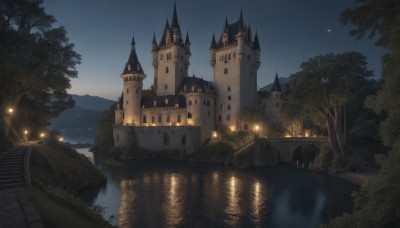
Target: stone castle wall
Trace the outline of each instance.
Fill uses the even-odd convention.
[[[145,126],[114,126],[113,129],[114,145],[124,147],[129,149],[137,147],[146,150],[151,151],[174,150],[182,151],[188,154],[194,153],[200,148],[201,142],[201,131],[200,127],[190,126]]]

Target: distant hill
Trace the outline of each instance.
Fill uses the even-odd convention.
[[[97,133],[100,120],[104,111],[109,109],[110,106],[116,102],[110,100],[99,97],[87,95],[82,96],[76,95],[71,95],[75,102],[75,107],[66,110],[57,117],[52,119],[49,129],[53,129],[58,131],[63,134],[64,138],[69,142],[74,143],[93,143]]]
[[[279,81],[282,88],[283,87],[289,82],[290,78],[288,77],[279,77]],[[271,83],[261,88],[260,91],[270,91],[272,89],[273,83]]]
[[[115,101],[110,100],[103,98],[95,96],[85,95],[81,96],[79,95],[71,95],[73,99],[74,101],[75,99],[75,106],[76,106],[89,110],[100,111],[102,112],[108,109]]]

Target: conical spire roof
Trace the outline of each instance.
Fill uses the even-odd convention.
[[[152,44],[157,44],[155,32],[154,31],[153,37]]]
[[[260,50],[259,38],[258,37],[258,32],[256,31],[255,37],[253,43],[253,49],[258,50]]]
[[[189,34],[187,30],[187,32],[185,42],[185,44],[191,44],[190,41]]]
[[[173,16],[171,24],[171,27],[172,29],[177,28],[179,32],[180,30],[180,28],[178,20],[176,7],[176,3],[175,1],[174,7]]]
[[[210,47],[210,49],[215,49],[217,47],[217,43],[216,42],[214,32],[212,38],[212,39]]]
[[[244,24],[243,15],[242,8],[240,12],[240,17],[238,23],[238,27],[239,31],[244,31]]]
[[[275,78],[272,89],[271,88],[271,92],[281,92],[281,88],[277,72]]]
[[[137,56],[134,37],[133,36],[131,44],[132,46],[130,54],[127,62],[124,68],[123,73],[124,74],[144,74],[143,70]]]

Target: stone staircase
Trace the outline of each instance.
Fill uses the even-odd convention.
[[[18,187],[24,187],[26,182],[25,175],[24,160],[25,162],[25,154],[28,150],[25,148],[17,148],[10,149],[7,153],[3,155],[0,161],[0,189],[6,189]]]

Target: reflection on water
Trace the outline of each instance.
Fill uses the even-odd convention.
[[[240,219],[241,209],[239,203],[240,198],[239,193],[239,188],[238,190],[239,184],[239,180],[237,180],[233,175],[225,184],[227,195],[228,200],[227,205],[224,211],[227,216],[225,220],[226,224],[230,226],[233,226],[238,224]]]
[[[134,181],[132,180],[121,180],[120,185],[120,197],[119,218],[119,224],[121,228],[130,227],[132,227],[131,220],[134,216],[135,215],[134,206],[135,199],[136,197],[134,189]]]
[[[113,224],[122,227],[314,227],[338,215],[351,210],[352,200],[350,194],[357,186],[336,178],[289,167],[260,168],[249,171],[244,171],[229,169],[216,165],[185,163],[170,161],[149,160],[129,162],[120,167],[112,167],[96,164],[108,178],[107,184],[97,189],[92,189],[82,192],[82,197],[90,203],[97,203],[106,208],[106,218],[113,215],[117,217]]]
[[[179,182],[179,177],[178,177],[173,174],[172,175],[168,175],[169,177],[169,192],[165,192],[167,193],[166,197],[166,201],[163,208],[165,215],[166,225],[168,226],[172,226],[174,227],[180,224],[183,218],[182,209],[183,209],[182,200],[183,196],[182,194],[177,192],[180,183]]]

